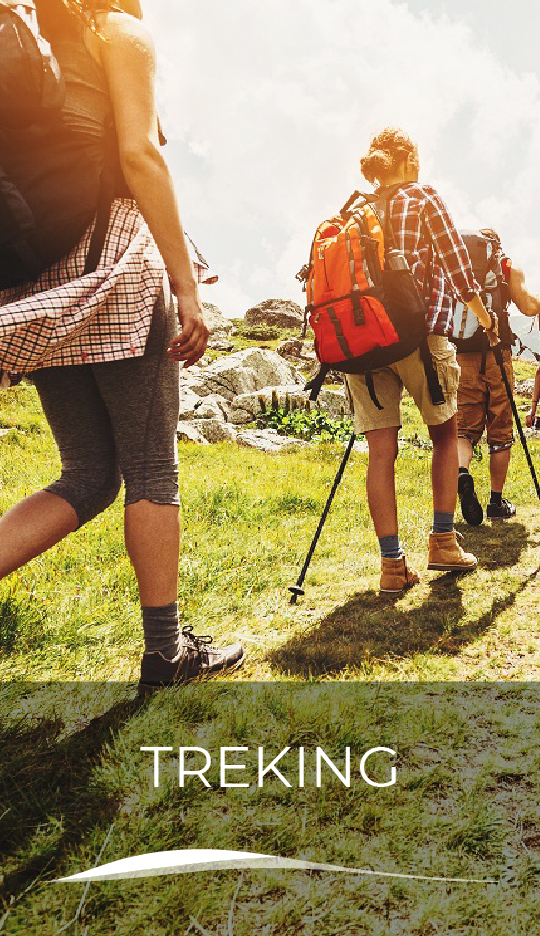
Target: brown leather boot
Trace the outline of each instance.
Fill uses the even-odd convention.
[[[380,593],[397,594],[419,583],[420,579],[419,574],[414,570],[408,567],[405,556],[398,559],[381,558],[381,566]]]
[[[429,533],[429,550],[428,569],[447,572],[466,572],[474,570],[478,564],[478,560],[473,554],[464,552],[460,544],[463,538],[459,532],[454,530],[446,533]]]

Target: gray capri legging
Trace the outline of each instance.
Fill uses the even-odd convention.
[[[60,478],[44,489],[61,497],[71,505],[77,514],[80,526],[92,519],[115,500],[124,478],[126,506],[144,499],[159,504],[175,505],[179,504],[177,429],[179,409],[179,364],[166,355],[167,349],[178,328],[173,303],[166,310],[163,292],[155,304],[144,356],[100,363],[50,367],[34,371],[31,377],[36,386],[43,409],[61,456],[62,472]]]

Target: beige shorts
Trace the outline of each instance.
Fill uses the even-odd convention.
[[[373,382],[376,395],[383,409],[379,411],[371,399],[364,375],[346,375],[346,381],[354,413],[355,430],[358,434],[378,429],[402,426],[400,404],[403,387],[408,390],[417,406],[426,425],[441,425],[457,413],[457,393],[460,372],[454,345],[444,336],[429,335],[428,342],[445,398],[444,405],[433,405],[429,392],[425,371],[418,349],[402,360],[373,373]]]

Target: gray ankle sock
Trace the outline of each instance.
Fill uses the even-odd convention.
[[[379,537],[379,541],[381,552],[381,557],[391,559],[400,559],[404,554],[399,539],[398,535]]]
[[[454,528],[454,514],[440,511],[435,511],[433,521],[433,533],[441,533],[452,532]]]
[[[173,659],[177,654],[182,643],[178,617],[178,602],[174,602],[166,606],[160,607],[143,607],[142,612],[145,647],[145,652],[159,652],[169,660]]]

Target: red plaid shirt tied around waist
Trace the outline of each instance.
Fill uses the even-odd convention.
[[[428,323],[430,334],[447,335],[452,334],[453,310],[455,297],[467,303],[480,289],[476,282],[466,247],[451,218],[445,203],[431,186],[409,183],[400,188],[390,200],[390,214],[393,232],[398,246],[404,254],[421,289],[424,283],[426,265],[432,243],[432,268],[427,281],[430,285]]]
[[[144,355],[154,305],[165,283],[166,270],[158,249],[134,201],[118,199],[113,203],[107,239],[97,271],[83,274],[91,232],[91,228],[69,256],[44,272],[37,282],[0,292],[0,383],[5,386],[16,384],[20,375],[42,367],[94,363]],[[209,270],[196,260],[193,265],[199,282],[205,282]]]

